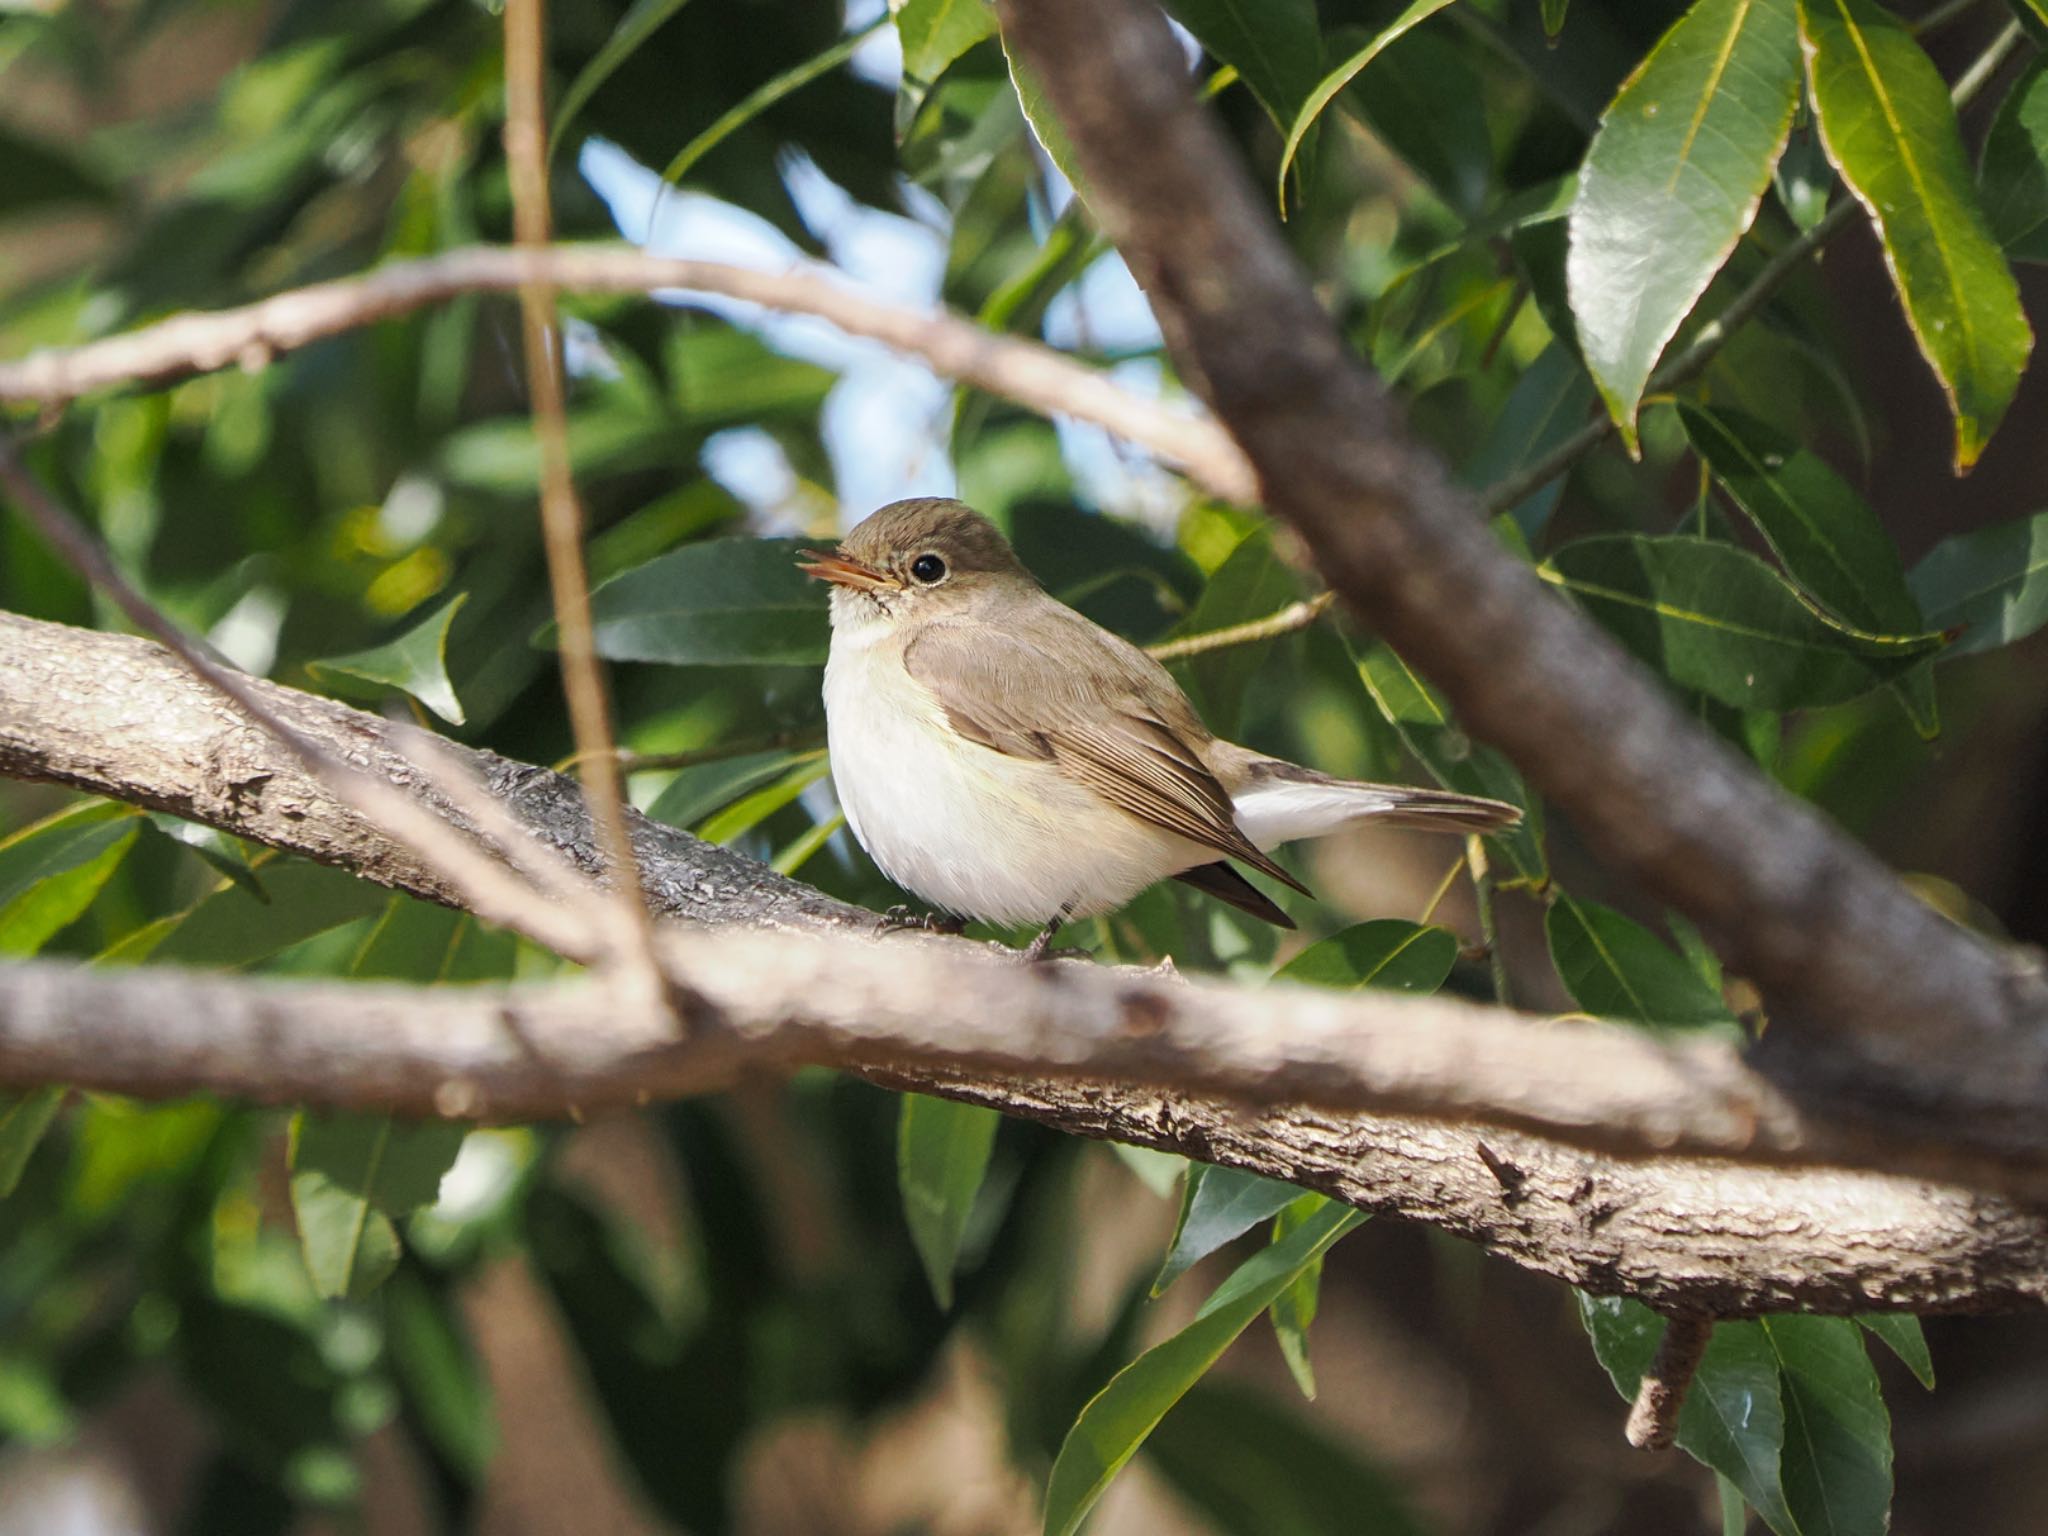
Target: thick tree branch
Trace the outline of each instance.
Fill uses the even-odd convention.
[[[1866,852],[1781,792],[1680,712],[1661,685],[1494,542],[1474,501],[1408,433],[1386,393],[1352,354],[1321,309],[1224,139],[1196,104],[1162,15],[1144,0],[1000,0],[1005,33],[1037,73],[1081,160],[1094,211],[1149,295],[1177,364],[1252,459],[1267,506],[1301,532],[1327,582],[1445,693],[1473,732],[1504,750],[1610,865],[1696,920],[1735,970],[1760,984],[1774,1011],[1767,1047],[1810,1088],[1965,1139],[2039,1156],[2048,1144],[2048,989],[2038,965],[1997,951],[1919,903]]]
[[[576,291],[643,293],[672,290],[717,294],[788,312],[817,315],[842,330],[923,359],[934,371],[1038,411],[1092,422],[1180,467],[1211,494],[1248,504],[1257,491],[1248,462],[1228,436],[1208,421],[1132,395],[1103,374],[1036,343],[992,333],[945,309],[921,312],[873,301],[815,271],[768,273],[711,262],[661,258],[624,246],[572,245],[535,250],[477,247],[383,266],[363,275],[299,288],[235,310],[177,315],[151,326],[74,348],[46,350],[0,363],[0,404],[59,405],[96,390],[128,384],[159,384],[231,366],[258,370],[283,352],[473,292],[511,293],[535,285]]]

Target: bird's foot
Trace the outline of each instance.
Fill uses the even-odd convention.
[[[890,908],[880,916],[877,927],[879,933],[913,930],[957,937],[965,930],[966,919],[934,912],[918,914],[906,905],[899,904]]]
[[[1051,919],[1031,941],[1022,954],[1027,964],[1047,959],[1053,938],[1064,926],[1066,915],[1062,912]]]

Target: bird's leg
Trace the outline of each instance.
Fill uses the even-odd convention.
[[[957,936],[964,931],[967,919],[933,912],[919,915],[906,905],[898,904],[881,914],[877,930],[882,933],[914,929],[930,933]]]
[[[1027,962],[1040,961],[1046,957],[1052,940],[1064,925],[1068,913],[1063,907],[1060,912],[1056,913],[1033,939],[1023,953]]]

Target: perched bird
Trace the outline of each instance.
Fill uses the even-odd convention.
[[[1160,663],[1045,592],[992,523],[957,500],[917,499],[889,504],[862,521],[832,553],[805,551],[802,570],[831,584],[831,641],[824,686],[832,777],[852,832],[891,881],[947,914],[1008,925],[1043,924],[1028,953],[1039,957],[1065,919],[1110,912],[1155,882],[1172,876],[1282,928],[1295,924],[1229,860],[1308,893],[1266,850],[1365,820],[1451,833],[1494,832],[1515,825],[1521,812],[1505,803],[1441,790],[1341,780],[1216,738]]]

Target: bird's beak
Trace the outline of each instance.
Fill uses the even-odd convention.
[[[799,569],[811,577],[851,589],[871,591],[892,589],[900,585],[880,571],[842,552],[800,551]]]

